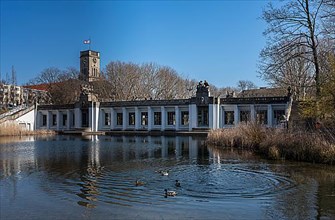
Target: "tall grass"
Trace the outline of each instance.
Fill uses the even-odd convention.
[[[250,124],[248,125],[241,125],[235,128],[227,129],[214,130],[209,133],[207,141],[211,145],[215,145],[225,147],[230,147],[247,148],[263,155],[270,159],[284,159],[317,163],[335,164],[335,144],[334,139],[329,137],[329,135],[324,132],[292,131],[289,131],[281,129],[269,129],[256,124]]]
[[[0,137],[3,136],[15,136],[34,135],[44,135],[55,134],[55,132],[54,131],[46,130],[41,130],[29,131],[24,128],[23,128],[17,124],[13,123],[4,123],[0,125]]]

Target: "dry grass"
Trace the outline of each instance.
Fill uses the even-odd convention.
[[[265,156],[270,159],[284,159],[317,163],[335,164],[335,146],[334,139],[329,137],[330,136],[322,132],[293,131],[289,132],[287,130],[277,129],[267,129],[258,125],[252,124],[248,125],[244,125],[236,127],[237,128],[214,130],[208,135],[208,143],[212,145],[216,145],[224,147],[230,147],[247,148],[255,151]]]
[[[16,136],[35,135],[51,135],[56,133],[53,131],[47,130],[43,130],[29,131],[23,128],[17,124],[13,123],[5,123],[0,125],[0,136]]]
[[[265,138],[266,134],[266,129],[262,127],[255,124],[242,124],[235,128],[223,129],[212,130],[208,135],[208,139],[207,140],[209,144],[222,146],[227,147],[236,147],[254,149],[259,146],[260,142]]]

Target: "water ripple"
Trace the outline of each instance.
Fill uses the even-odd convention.
[[[223,164],[219,165],[215,164],[202,165],[186,164],[182,164],[172,167],[152,167],[145,169],[128,169],[115,171],[111,167],[107,167],[97,174],[87,173],[78,178],[78,174],[79,170],[67,173],[62,185],[58,185],[53,188],[53,194],[58,196],[64,194],[63,192],[76,195],[77,199],[73,198],[79,205],[91,208],[94,208],[99,202],[123,206],[132,206],[137,204],[148,205],[154,204],[159,206],[168,202],[176,202],[179,200],[167,200],[164,196],[164,189],[174,190],[178,193],[177,197],[186,200],[193,200],[199,202],[206,202],[214,200],[220,200],[228,198],[252,198],[271,197],[283,190],[287,190],[295,186],[295,183],[287,177],[276,174],[263,167],[255,167],[250,164]],[[168,176],[163,176],[156,172],[157,169],[170,171]],[[136,179],[140,179],[145,184],[137,187],[135,183]],[[181,187],[175,187],[175,180],[179,180]]]

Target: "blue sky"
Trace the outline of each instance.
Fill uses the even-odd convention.
[[[111,61],[120,61],[138,63],[154,62],[160,65],[169,66],[186,78],[198,80],[206,80],[218,87],[235,86],[239,80],[250,80],[260,87],[267,84],[258,78],[257,67],[260,51],[265,45],[265,38],[262,34],[267,25],[260,18],[262,11],[269,1],[264,0],[224,1],[5,1],[1,0],[1,21],[0,58],[1,74],[2,78],[11,73],[12,65],[16,71],[18,84],[23,84],[36,76],[44,69],[50,67],[57,67],[61,69],[72,67],[79,69],[79,55],[81,50],[85,50],[89,47],[83,44],[83,40],[91,38],[91,49],[99,51],[101,56],[101,64],[103,68]]]

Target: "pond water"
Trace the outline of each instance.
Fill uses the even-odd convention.
[[[74,136],[55,136],[55,137],[11,139],[0,138],[0,188],[1,192],[0,219],[204,219],[335,219],[335,167],[331,166],[289,162],[285,161],[275,162],[262,159],[247,151],[233,149],[223,150],[205,146],[205,138],[184,136],[165,137],[161,136],[92,136],[88,137]],[[165,196],[165,188],[177,192],[175,197]],[[168,175],[161,175],[161,170],[168,171]],[[181,183],[179,188],[175,184],[176,179]],[[135,185],[137,179],[143,184]]]

